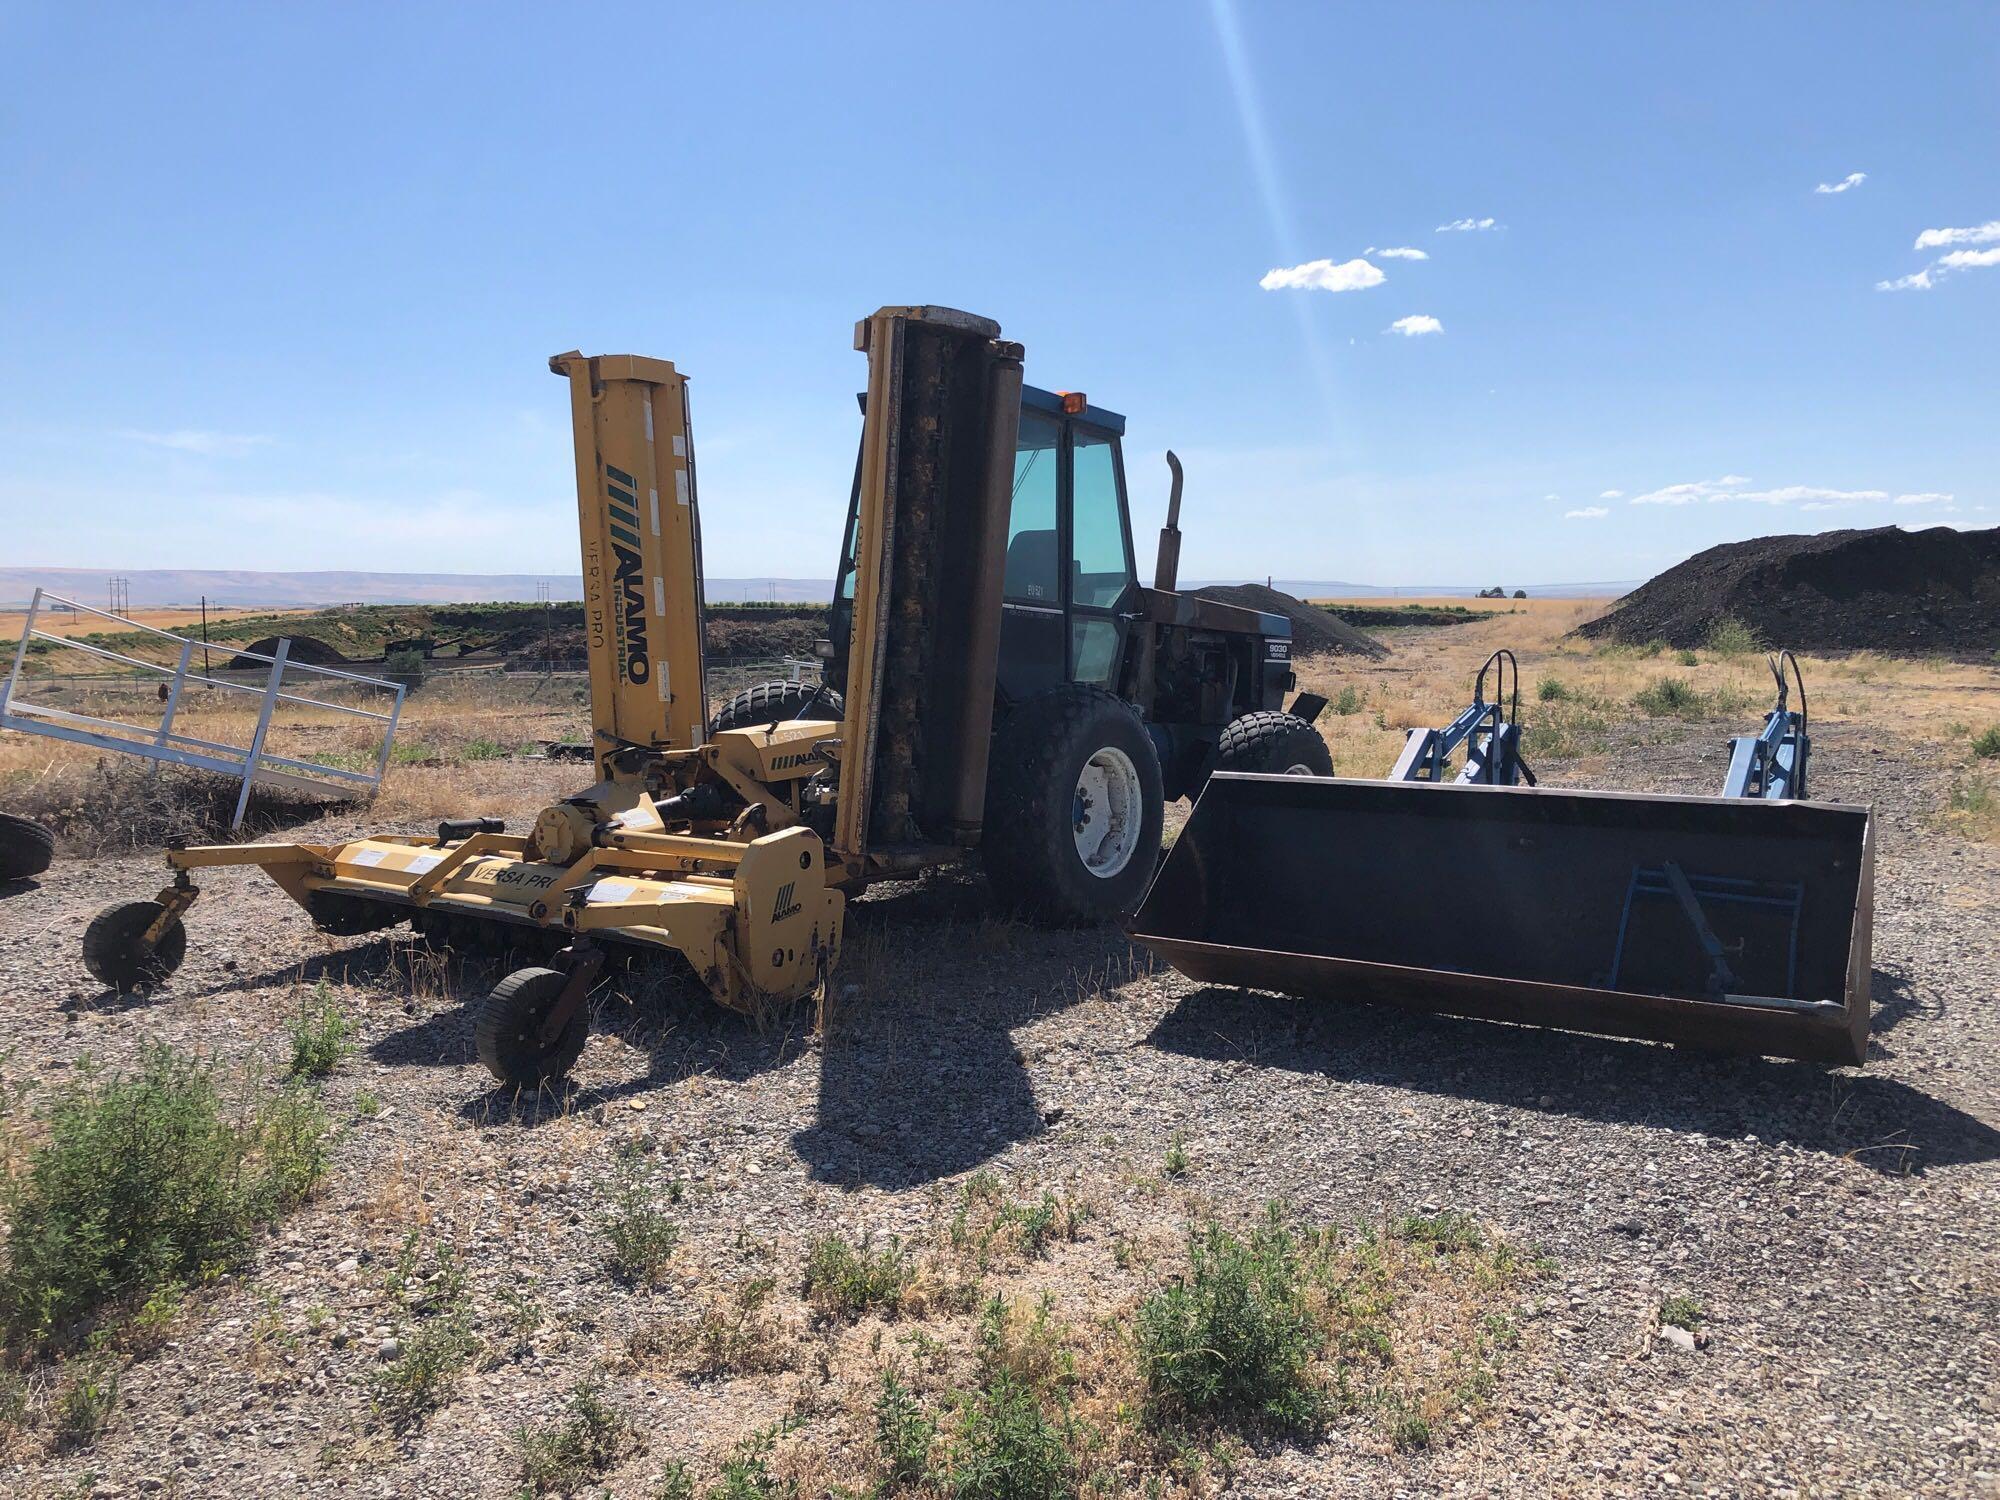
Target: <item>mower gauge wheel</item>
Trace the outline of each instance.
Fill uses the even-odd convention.
[[[543,1042],[539,1033],[567,984],[567,975],[545,967],[523,967],[502,978],[485,999],[475,1025],[475,1046],[481,1062],[499,1082],[533,1090],[553,1083],[565,1076],[579,1059],[589,1032],[589,1009],[581,1003],[552,1042]]]
[[[158,902],[146,900],[122,903],[104,909],[90,922],[83,937],[83,957],[87,970],[100,981],[122,993],[147,984],[159,982],[174,973],[184,960],[187,943],[186,929],[178,917],[169,924],[155,945],[146,945],[145,934],[164,909]]]

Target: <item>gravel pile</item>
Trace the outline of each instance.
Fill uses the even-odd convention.
[[[1252,584],[1207,586],[1194,591],[1198,597],[1284,616],[1292,622],[1294,657],[1328,653],[1381,657],[1387,655],[1387,648],[1361,630],[1334,615],[1273,588]]]
[[[1765,537],[1710,548],[1662,573],[1623,599],[1613,611],[1579,628],[1583,636],[1641,643],[1660,639],[1676,647],[1700,648],[1720,621],[1738,620],[1768,646],[1817,651],[1865,649],[1909,653],[1990,653],[2000,646],[2000,529],[1962,532],[1940,527],[1911,533],[1893,527]]]
[[[698,1000],[603,998],[573,1099],[539,1109],[496,1092],[474,1059],[468,1008],[492,972],[446,969],[399,934],[323,939],[267,881],[245,869],[205,875],[187,965],[162,992],[121,1002],[91,983],[76,958],[83,922],[104,901],[152,895],[162,881],[157,858],[62,861],[40,882],[0,893],[0,1008],[7,1089],[68,1078],[83,1057],[124,1067],[148,1038],[218,1055],[232,1070],[283,1055],[291,1008],[323,977],[360,1019],[360,1050],[324,1086],[341,1134],[327,1190],[262,1244],[251,1268],[199,1293],[163,1348],[124,1369],[115,1424],[89,1451],[55,1455],[34,1438],[0,1455],[0,1494],[118,1494],[495,1496],[519,1489],[512,1433],[556,1416],[569,1386],[595,1368],[645,1443],[602,1477],[612,1495],[647,1495],[669,1459],[688,1458],[706,1480],[731,1443],[792,1415],[788,1446],[811,1442],[843,1397],[816,1372],[866,1355],[809,1329],[797,1277],[812,1235],[933,1233],[968,1173],[991,1169],[1020,1192],[1062,1186],[1093,1206],[1082,1234],[1036,1271],[1063,1316],[1096,1328],[1171,1269],[1190,1217],[1251,1218],[1274,1196],[1322,1222],[1373,1222],[1399,1211],[1461,1208],[1553,1258],[1482,1416],[1439,1432],[1430,1451],[1397,1454],[1357,1420],[1316,1445],[1256,1444],[1230,1495],[1970,1495],[2000,1485],[2000,1005],[2000,851],[1939,836],[1929,821],[1949,782],[1941,756],[1835,723],[1814,734],[1820,795],[1875,804],[1880,842],[1875,941],[1876,1042],[1865,1073],[1255,995],[1187,982],[1106,931],[1032,933],[987,919],[976,882],[948,878],[881,890],[855,903],[829,1040],[811,1038],[804,1013],[761,1031]],[[370,1383],[404,1333],[389,1286],[409,1228],[459,1243],[484,1356],[425,1422],[398,1433],[372,1415]],[[771,1275],[773,1316],[807,1331],[792,1369],[708,1379],[628,1355],[635,1337],[727,1286]],[[606,1272],[602,1178],[635,1150],[686,1183],[679,1244],[662,1285],[634,1288]],[[1700,725],[1678,740],[1647,724],[1648,754],[1610,757],[1618,786],[1705,792],[1721,778],[1729,725]],[[1661,1302],[1682,1295],[1700,1304],[1694,1332],[1660,1326]],[[891,1325],[883,1349],[899,1357],[932,1322]],[[1189,1170],[1167,1185],[1159,1164],[1179,1136]],[[1548,782],[1577,784],[1575,767],[1546,763]]]

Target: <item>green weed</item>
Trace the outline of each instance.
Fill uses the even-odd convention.
[[[606,1186],[606,1207],[599,1220],[599,1230],[606,1246],[611,1269],[624,1280],[650,1283],[662,1272],[679,1238],[679,1229],[666,1212],[666,1204],[679,1201],[682,1190],[678,1182],[659,1183],[657,1171],[643,1157],[627,1153],[619,1156]]]
[[[1986,728],[1974,739],[1971,746],[1973,754],[1980,758],[2000,758],[2000,724]]]
[[[539,1430],[517,1429],[517,1444],[522,1478],[531,1494],[568,1493],[611,1468],[632,1439],[633,1429],[626,1416],[605,1400],[601,1384],[594,1375],[577,1382],[572,1390],[565,1415],[557,1424]]]
[[[1707,649],[1714,654],[1729,657],[1745,655],[1764,649],[1755,633],[1744,623],[1731,617],[1724,617],[1712,623],[1705,642]]]
[[[1691,719],[1707,716],[1710,705],[1707,696],[1683,679],[1659,677],[1633,696],[1633,703],[1649,716]]]
[[[1542,702],[1559,702],[1570,698],[1571,692],[1567,685],[1558,678],[1551,675],[1541,678],[1537,686],[1537,699]]]
[[[1691,1332],[1695,1331],[1705,1319],[1705,1314],[1700,1302],[1684,1293],[1667,1297],[1661,1304],[1659,1310],[1659,1320],[1663,1325],[1675,1327]]]
[[[926,1481],[930,1473],[930,1454],[937,1435],[937,1422],[927,1414],[913,1393],[890,1370],[883,1373],[874,1408],[876,1452],[887,1480],[893,1484],[919,1484]]]
[[[300,1202],[325,1174],[327,1121],[316,1100],[304,1089],[284,1089],[239,1119],[227,1117],[213,1069],[160,1045],[145,1051],[137,1073],[106,1078],[91,1074],[56,1095],[48,1111],[45,1135],[3,1191],[9,1220],[7,1265],[0,1277],[0,1319],[9,1338],[41,1344],[108,1301],[177,1284],[198,1285],[244,1258],[253,1232]]]
[[[329,1074],[353,1052],[354,1024],[326,981],[321,979],[309,999],[303,1002],[291,1028],[290,1075],[297,1078],[322,1078]]]
[[[969,1398],[960,1409],[949,1452],[949,1488],[954,1500],[1056,1500],[1076,1494],[1076,1466],[1063,1433],[1044,1413],[1033,1392],[1003,1373]]]
[[[1137,1314],[1137,1350],[1141,1373],[1157,1413],[1173,1421],[1267,1422],[1282,1429],[1311,1433],[1323,1428],[1328,1414],[1326,1397],[1310,1370],[1325,1341],[1325,1330],[1313,1314],[1296,1238],[1275,1212],[1242,1239],[1217,1224],[1202,1230],[1191,1240],[1191,1274],[1144,1299]]]
[[[851,1322],[873,1307],[892,1314],[912,1279],[912,1267],[899,1242],[892,1238],[886,1246],[873,1250],[866,1234],[857,1245],[831,1235],[817,1238],[810,1247],[804,1277],[804,1292],[810,1304],[825,1317]]]
[[[1332,699],[1329,705],[1338,716],[1350,716],[1359,711],[1363,701],[1363,696],[1353,685],[1342,686],[1338,694]]]

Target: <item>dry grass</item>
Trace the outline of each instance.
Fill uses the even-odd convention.
[[[1392,766],[1410,727],[1441,726],[1469,702],[1474,675],[1490,653],[1505,646],[1519,659],[1528,760],[1577,759],[1585,773],[1617,729],[1648,717],[1637,701],[1667,680],[1675,714],[1715,722],[1719,735],[1754,730],[1775,693],[1762,654],[1624,646],[1576,639],[1568,633],[1609,606],[1610,600],[1484,600],[1487,618],[1449,627],[1416,627],[1380,632],[1391,653],[1379,662],[1327,656],[1304,659],[1298,667],[1301,688],[1323,694],[1345,714],[1330,708],[1319,722],[1341,776],[1379,777]],[[1801,658],[1813,722],[1865,722],[1912,745],[1942,745],[1954,759],[1969,759],[1977,733],[2000,718],[2000,666],[1856,653]],[[1955,817],[1955,825],[1973,836],[1993,837],[1990,817],[1975,812]],[[1479,608],[1481,600],[1402,602],[1448,602]]]
[[[669,1368],[693,1377],[762,1380],[793,1415],[755,1440],[759,1464],[777,1485],[820,1494],[828,1481],[911,1498],[1044,1492],[984,1489],[978,1476],[999,1471],[1059,1476],[1054,1493],[1133,1493],[1188,1497],[1218,1494],[1252,1439],[1269,1442],[1280,1434],[1164,1408],[1154,1398],[1137,1336],[1141,1306],[1192,1273],[1186,1245],[1138,1264],[1087,1238],[1046,1243],[1043,1254],[982,1268],[966,1249],[964,1201],[939,1205],[932,1249],[898,1304],[848,1320],[809,1320],[764,1277],[708,1296],[700,1313],[633,1340],[627,1368]],[[1295,1297],[1314,1351],[1298,1377],[1344,1440],[1383,1452],[1443,1444],[1480,1419],[1515,1347],[1524,1302],[1543,1269],[1471,1219],[1410,1217],[1352,1231],[1287,1228]],[[998,1183],[973,1194],[977,1202],[1034,1202],[1032,1191]],[[952,1297],[926,1296],[926,1277],[962,1276]],[[711,1453],[696,1469],[717,1473],[741,1451]]]
[[[119,628],[101,616],[49,607],[37,616],[36,629],[42,633],[67,637],[113,631]],[[197,634],[204,617],[201,608],[137,608],[121,617],[142,625],[168,631]],[[316,613],[306,608],[239,607],[210,605],[205,614],[210,627],[243,618]],[[0,610],[0,643],[18,642],[26,617],[25,609]]]
[[[1319,721],[1338,775],[1375,777],[1390,769],[1411,727],[1443,725],[1468,702],[1474,674],[1493,650],[1508,646],[1519,658],[1529,761],[1574,760],[1585,777],[1622,727],[1648,717],[1637,701],[1666,681],[1676,714],[1716,724],[1719,735],[1755,728],[1773,691],[1760,653],[1675,652],[1584,641],[1568,633],[1609,606],[1605,599],[1384,601],[1457,604],[1482,617],[1461,625],[1384,630],[1389,656],[1374,662],[1322,655],[1299,662],[1300,687],[1324,694],[1332,705]],[[587,702],[581,679],[471,674],[438,678],[408,698],[393,760],[369,817],[385,825],[418,827],[442,817],[486,815],[522,820],[587,776],[583,767],[527,758],[543,741],[587,736]],[[23,735],[0,736],[0,805],[50,823],[74,853],[126,849],[215,836],[225,830],[235,788],[220,776],[152,769],[135,760]],[[1976,738],[2000,721],[2000,666],[1858,654],[1803,659],[1813,719],[1822,724],[1865,721],[1914,745],[1927,742],[1967,765],[1963,805],[1946,810],[1949,823],[1970,837],[1994,838],[1990,765],[1971,755]],[[290,708],[268,742],[273,753],[366,766],[374,744],[365,722],[319,710]],[[161,706],[151,688],[90,683],[37,689],[38,697],[78,711],[157,725]],[[180,706],[177,728],[219,742],[246,743],[254,725],[254,700],[204,689]],[[252,836],[302,821],[319,810],[261,792],[253,801]],[[1002,952],[1019,934],[994,920],[970,935],[985,951]],[[848,957],[858,973],[868,955],[856,951]]]

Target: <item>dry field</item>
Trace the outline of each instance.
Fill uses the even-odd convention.
[[[71,636],[104,632],[117,628],[102,616],[48,607],[37,617],[37,629],[52,635]],[[133,609],[121,617],[142,625],[183,634],[197,634],[204,617],[201,608],[174,607]],[[312,613],[304,608],[237,607],[210,605],[205,614],[210,627],[243,617]],[[26,617],[26,609],[0,610],[0,643],[11,644],[19,640]]]
[[[803,1011],[761,1031],[647,975],[607,981],[573,1093],[531,1101],[496,1092],[473,1057],[468,1006],[498,977],[490,959],[433,952],[400,933],[327,938],[252,871],[216,871],[191,916],[188,964],[159,990],[120,999],[88,979],[76,951],[92,910],[158,888],[156,837],[187,799],[120,771],[108,794],[94,757],[0,741],[0,807],[60,812],[65,854],[43,880],[0,890],[5,1162],[16,1205],[57,1103],[90,1067],[129,1075],[157,1042],[210,1060],[229,1112],[305,1093],[331,1127],[317,1184],[236,1256],[0,1375],[0,1491],[8,1494],[818,1496],[1252,1495],[2000,1494],[2000,1246],[2000,959],[1994,768],[1973,742],[2000,719],[2000,671],[1858,657],[1808,662],[1818,796],[1875,805],[1879,832],[1874,1049],[1866,1070],[1836,1070],[1350,1007],[1307,1005],[1187,982],[1111,932],[1032,931],[987,915],[977,878],[940,875],[860,900],[823,1035]],[[1547,783],[1688,792],[1719,785],[1727,735],[1756,725],[1770,697],[1761,655],[1579,649],[1563,633],[1596,605],[1532,599],[1468,625],[1390,631],[1386,660],[1302,662],[1301,682],[1335,702],[1322,724],[1343,774],[1379,775],[1410,725],[1448,720],[1496,646],[1520,654],[1528,755]],[[417,693],[387,785],[373,809],[262,808],[265,824],[316,837],[485,812],[521,819],[579,775],[518,750],[584,728],[574,685],[464,682]],[[300,742],[352,754],[339,726],[305,724]],[[1236,1401],[1203,1405],[1202,1379]]]

